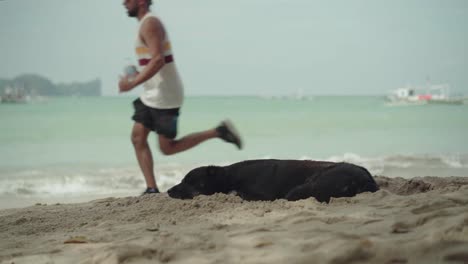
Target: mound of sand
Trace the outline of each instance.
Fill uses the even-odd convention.
[[[0,211],[0,263],[87,263],[274,263],[468,263],[468,178],[448,178],[428,177],[411,179],[375,177],[382,189],[375,193],[364,193],[352,198],[335,198],[328,204],[320,204],[313,198],[294,202],[280,200],[269,202],[246,202],[232,195],[199,196],[192,200],[173,200],[165,194],[150,195],[141,197],[109,198],[78,204],[38,205],[20,209],[9,209]]]

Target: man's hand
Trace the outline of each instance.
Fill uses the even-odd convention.
[[[126,76],[122,76],[120,77],[119,86],[119,92],[126,92],[131,90],[135,87],[134,83],[129,79],[132,77]]]

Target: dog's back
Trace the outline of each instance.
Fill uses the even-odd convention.
[[[335,164],[334,162],[329,162],[302,160],[287,160],[264,159],[260,160],[249,160],[233,164],[225,167],[230,179],[233,190],[245,199],[250,200],[272,200],[284,198],[293,189],[309,180],[322,170]]]

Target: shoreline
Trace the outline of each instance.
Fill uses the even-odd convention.
[[[166,193],[141,197],[105,198],[77,204],[66,204],[38,205],[22,208],[0,210],[0,263],[217,263],[352,263],[468,263],[468,177],[421,177],[409,179],[376,176],[381,190],[375,193],[364,193],[351,198],[335,198],[328,204],[322,204],[311,198],[294,202],[279,200],[271,202],[247,202],[234,195],[217,194],[210,196],[199,196],[192,200],[178,200],[169,198]]]

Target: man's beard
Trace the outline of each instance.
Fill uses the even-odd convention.
[[[137,17],[138,12],[138,8],[136,7],[131,10],[128,10],[127,12],[129,17]]]

